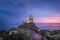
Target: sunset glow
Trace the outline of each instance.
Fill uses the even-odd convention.
[[[60,17],[47,17],[43,18],[36,18],[34,21],[37,23],[60,23]]]

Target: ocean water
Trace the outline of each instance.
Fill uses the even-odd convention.
[[[36,26],[40,28],[42,30],[60,30],[60,23],[37,23]]]
[[[60,30],[60,23],[35,23],[36,26],[42,30]],[[0,31],[3,30],[9,30],[9,29],[18,27],[18,26],[22,24],[3,24],[5,25],[0,25]]]

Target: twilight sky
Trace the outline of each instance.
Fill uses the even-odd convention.
[[[9,28],[12,28],[12,26],[15,26],[13,25],[11,26],[11,25],[9,25],[7,26],[7,25],[3,25],[3,24],[19,24],[22,23],[23,21],[26,21],[30,15],[33,15],[34,18],[34,21],[35,23],[60,23],[59,19],[60,20],[60,0],[0,0],[0,28],[2,30],[2,29],[7,29],[8,28],[9,29]],[[4,28],[4,26],[6,27]],[[10,26],[10,27],[9,27]]]

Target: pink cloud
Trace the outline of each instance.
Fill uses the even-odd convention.
[[[60,23],[60,17],[56,16],[52,16],[50,17],[49,17],[37,18],[34,19],[34,22],[39,23]]]

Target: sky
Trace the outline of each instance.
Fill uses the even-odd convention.
[[[0,0],[0,30],[7,29],[14,27],[18,27],[14,24],[20,24],[24,21],[27,21],[30,15],[32,15],[34,19],[34,22],[37,23],[60,23],[59,19],[60,21],[60,0]],[[7,24],[8,24],[8,25],[7,26]]]

